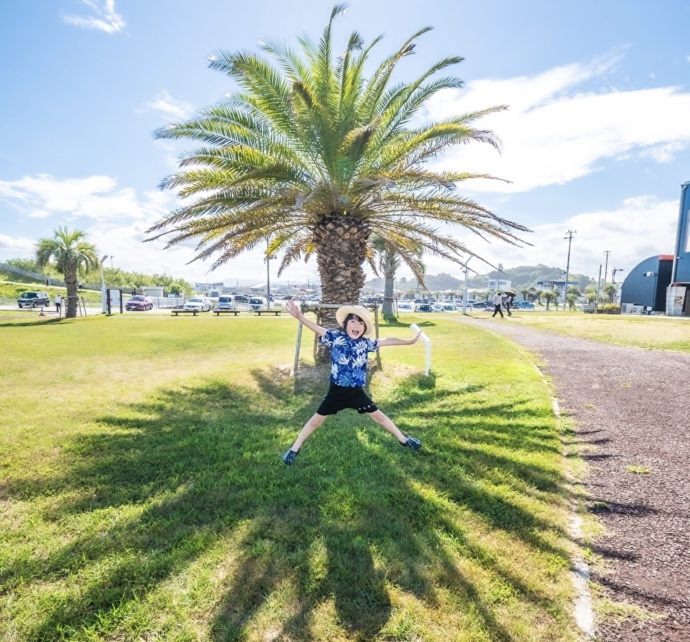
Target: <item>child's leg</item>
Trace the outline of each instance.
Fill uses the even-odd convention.
[[[298,452],[303,444],[316,429],[322,425],[326,418],[326,416],[315,413],[307,422],[302,429],[290,450],[294,452]]]
[[[370,418],[394,436],[395,436],[398,441],[403,444],[407,442],[407,437],[399,430],[392,420],[385,415],[381,410],[377,410],[372,413],[367,413]]]

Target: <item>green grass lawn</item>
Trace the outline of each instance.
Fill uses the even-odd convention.
[[[515,310],[510,320],[511,323],[529,325],[539,329],[577,337],[586,338],[612,344],[656,349],[690,351],[690,319],[660,316],[617,315],[605,314],[590,314],[579,312],[549,311],[525,311]],[[482,317],[491,315],[472,312],[472,316]]]
[[[402,430],[424,440],[421,452],[409,452],[369,420],[350,410],[328,420],[305,445],[294,467],[284,466],[279,458],[316,407],[327,386],[310,363],[312,333],[305,332],[300,380],[290,378],[297,326],[293,319],[132,316],[72,320],[0,319],[0,639],[5,642],[57,640],[294,641],[554,641],[578,639],[571,612],[570,542],[561,439],[546,385],[522,353],[499,338],[448,319],[410,315],[403,325],[383,324],[381,336],[412,336],[406,324],[417,320],[433,341],[432,377],[423,376],[424,346],[382,348],[382,368],[373,372],[371,396]]]

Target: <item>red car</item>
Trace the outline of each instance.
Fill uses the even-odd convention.
[[[153,301],[148,297],[140,295],[133,295],[127,302],[125,306],[127,311],[140,311],[151,310],[153,307]]]

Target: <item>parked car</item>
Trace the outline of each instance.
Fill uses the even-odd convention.
[[[419,312],[432,312],[432,305],[427,303],[421,303],[416,305],[416,311]]]
[[[528,309],[533,310],[536,308],[535,307],[534,303],[526,301],[522,301],[513,304],[513,308],[518,309]]]
[[[266,301],[265,297],[249,297],[248,304],[248,308],[251,310],[261,310],[267,308]]]
[[[204,297],[194,297],[187,300],[183,306],[183,310],[195,310],[203,312],[211,310],[211,305],[209,301]]]
[[[49,297],[47,293],[42,291],[32,291],[30,292],[25,292],[20,295],[17,302],[19,308],[29,307],[34,308],[40,306],[49,306]]]
[[[128,311],[144,311],[153,309],[153,300],[146,296],[140,295],[134,295],[129,299],[125,305],[125,309]]]
[[[218,297],[218,300],[215,307],[216,310],[235,310],[233,296],[229,295],[222,295]]]
[[[414,311],[414,306],[415,305],[410,302],[399,302],[397,306],[399,312],[410,312]]]
[[[217,303],[221,295],[220,290],[210,290],[206,293],[205,298],[207,298],[212,308],[212,309],[216,309]]]

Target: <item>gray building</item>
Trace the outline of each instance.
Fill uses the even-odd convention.
[[[667,289],[671,282],[671,275],[673,263],[673,255],[658,255],[647,258],[632,269],[624,281],[621,288],[621,306],[624,311],[628,304],[644,307],[646,312],[664,312],[666,308]]]
[[[621,305],[625,311],[626,304],[644,306],[646,312],[665,312],[670,316],[690,316],[690,182],[682,184],[678,224],[674,254],[653,256],[646,259],[635,267],[624,281],[621,292]]]

